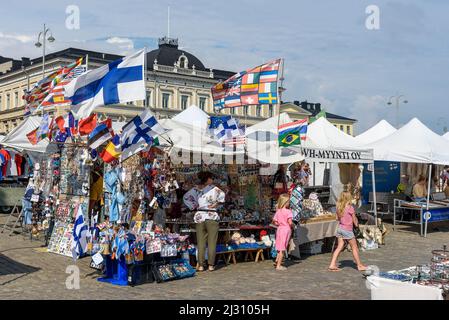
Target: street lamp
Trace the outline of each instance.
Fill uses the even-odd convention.
[[[45,55],[46,41],[50,42],[51,43],[55,41],[55,39],[52,34],[51,30],[48,27],[47,29],[45,23],[44,26],[43,31],[39,33],[37,41],[34,45],[38,48],[42,47],[43,48],[42,65],[42,76],[44,79],[45,75]],[[48,33],[50,33],[50,37],[46,38]],[[41,36],[42,38],[42,43],[41,40]]]
[[[404,95],[398,95],[396,96],[392,96],[390,97],[388,103],[387,101],[387,105],[391,105],[393,104],[392,100],[395,100],[396,116],[396,126],[398,129],[399,123],[399,103],[401,102],[405,104],[409,103],[408,102],[408,100],[406,100]]]

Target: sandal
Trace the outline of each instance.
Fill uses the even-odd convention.
[[[197,266],[197,271],[200,272],[204,271],[204,267],[203,266],[199,266],[198,268]]]
[[[364,272],[368,270],[368,268],[364,266],[361,268],[358,266],[357,269],[359,272]]]
[[[284,266],[279,266],[281,267],[276,267],[276,270],[280,270],[283,271],[288,269]]]
[[[211,271],[215,271],[215,267],[213,266],[209,266],[208,270]]]
[[[330,268],[330,266],[327,270],[331,272],[337,272],[341,271],[341,269],[337,267],[338,268]]]

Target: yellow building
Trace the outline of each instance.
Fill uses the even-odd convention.
[[[160,39],[158,48],[147,53],[146,62],[147,67],[146,80],[146,86],[147,96],[145,101],[140,101],[123,105],[109,105],[105,107],[99,107],[94,111],[101,115],[110,117],[114,120],[125,121],[142,112],[143,108],[147,106],[160,118],[171,117],[191,105],[196,105],[209,114],[214,114],[213,103],[210,88],[215,84],[232,76],[236,72],[206,68],[198,58],[191,54],[178,48],[178,40],[164,37]],[[23,97],[24,90],[32,86],[42,79],[42,57],[30,60],[23,57],[22,61],[0,57],[0,134],[7,133],[22,121],[25,107]],[[45,70],[47,74],[73,62],[80,57],[87,56],[89,69],[94,69],[120,58],[122,56],[73,48],[63,50],[46,55]],[[264,106],[251,106],[236,108],[229,108],[221,111],[222,114],[231,114],[239,119],[242,124],[250,125],[277,113],[277,106]],[[49,110],[49,114],[61,114],[67,110],[58,108]]]

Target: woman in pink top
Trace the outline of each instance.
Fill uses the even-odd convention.
[[[293,225],[292,220],[292,212],[289,208],[290,200],[290,196],[287,194],[281,194],[278,199],[277,204],[277,210],[273,219],[273,223],[278,227],[276,233],[275,246],[278,253],[276,259],[276,270],[286,270],[287,267],[281,266],[283,259],[284,253],[287,249],[291,234],[291,229]]]
[[[343,249],[345,241],[349,242],[354,259],[357,265],[357,269],[360,271],[365,271],[368,269],[362,263],[359,256],[359,252],[357,242],[354,235],[353,230],[353,226],[358,226],[358,222],[352,202],[352,196],[350,192],[345,191],[341,193],[341,194],[337,202],[337,217],[339,221],[339,225],[337,231],[338,245],[335,251],[334,251],[330,265],[328,269],[330,271],[340,271],[341,269],[337,267],[337,260],[339,255]]]

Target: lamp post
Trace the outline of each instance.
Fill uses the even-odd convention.
[[[43,31],[39,33],[37,41],[35,44],[36,47],[39,48],[42,46],[43,50],[42,63],[42,78],[46,77],[45,76],[45,54],[46,42],[47,40],[51,43],[55,41],[55,39],[52,34],[51,30],[48,27],[47,29],[45,23],[44,26]],[[47,33],[49,33],[50,31],[50,35],[47,39]],[[42,38],[42,43],[41,40],[41,36]]]
[[[406,100],[404,95],[398,95],[396,96],[392,96],[390,97],[388,103],[387,101],[387,105],[391,105],[394,103],[391,101],[395,100],[396,116],[396,127],[400,126],[399,125],[399,106],[400,102],[404,103],[404,104],[408,103],[408,100]]]

